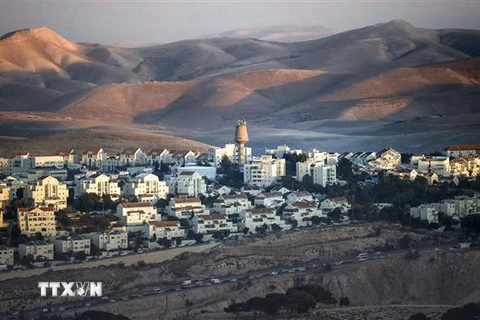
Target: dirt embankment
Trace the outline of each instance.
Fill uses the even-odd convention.
[[[306,263],[313,259],[325,259],[353,254],[359,251],[372,251],[388,242],[394,243],[408,232],[396,225],[360,225],[273,234],[268,235],[263,238],[244,241],[223,243],[205,252],[199,253],[184,253],[169,261],[147,260],[148,254],[139,259],[151,263],[144,267],[111,265],[71,270],[57,270],[26,278],[17,278],[0,282],[0,312],[27,310],[51,303],[55,304],[62,303],[61,299],[39,299],[38,281],[103,281],[104,296],[115,292],[134,292],[149,287],[176,284],[185,279],[206,279],[212,276],[236,275],[277,266],[286,266],[298,263]],[[199,314],[203,310],[221,310],[233,301],[242,301],[254,296],[260,296],[273,292],[281,292],[292,286],[296,281],[312,281],[320,283],[333,292],[335,296],[348,296],[354,305],[378,305],[396,303],[405,303],[452,304],[475,295],[475,288],[480,288],[480,283],[474,277],[480,254],[473,252],[461,253],[449,252],[436,254],[431,257],[421,256],[419,260],[408,261],[403,258],[394,258],[343,266],[329,273],[321,273],[316,269],[301,277],[289,275],[256,279],[248,283],[229,283],[187,291],[176,292],[167,296],[158,296],[106,304],[95,308],[124,314],[134,319],[156,318],[161,314],[167,319],[188,314]],[[412,239],[438,241],[430,232],[416,233],[409,232]],[[458,277],[465,277],[465,281],[456,282]],[[381,226],[381,234],[374,233]]]

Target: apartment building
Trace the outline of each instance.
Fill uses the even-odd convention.
[[[277,181],[281,177],[285,176],[285,159],[275,159],[270,155],[264,155],[259,158],[255,158],[251,161],[243,165],[244,177],[244,183],[249,184],[256,185],[260,187],[266,187]]]
[[[195,197],[177,197],[170,199],[169,204],[166,209],[167,213],[172,216],[174,216],[180,219],[189,219],[192,215],[205,214],[209,214],[209,210],[202,204],[200,199]]]
[[[56,235],[56,227],[55,216],[53,207],[40,207],[32,209],[22,208],[18,208],[17,213],[17,222],[20,229],[21,233],[29,237],[34,235],[39,231],[43,236],[50,237]]]
[[[194,171],[181,171],[176,177],[172,177],[169,182],[169,188],[170,192],[176,194],[174,195],[183,196],[196,197],[201,194],[206,194],[206,183],[202,176],[198,173]]]
[[[117,179],[112,179],[111,177],[104,174],[95,174],[89,177],[84,177],[76,181],[75,194],[75,198],[79,197],[86,193],[95,194],[101,197],[104,196],[108,196],[114,201],[119,200],[121,192]]]
[[[28,184],[25,189],[24,197],[27,202],[32,206],[53,206],[57,210],[65,209],[67,206],[67,200],[69,193],[68,188],[66,184],[53,177],[49,176],[45,176],[38,179],[35,184]]]
[[[161,199],[166,199],[169,193],[169,188],[165,181],[161,181],[156,175],[149,173],[142,173],[126,181],[124,188],[124,196],[136,196],[139,202],[149,202],[155,205],[157,201]]]
[[[18,250],[19,258],[22,259],[25,257],[32,259],[34,261],[48,261],[54,259],[54,243],[48,243],[42,240],[33,241],[23,244],[19,244]]]
[[[91,239],[91,244],[98,248],[99,250],[112,251],[127,249],[128,247],[128,233],[126,232],[118,231],[109,231],[101,233],[96,232],[92,233],[83,234],[84,237]]]
[[[82,252],[86,255],[90,255],[91,249],[91,239],[81,235],[76,235],[78,236],[61,237],[54,240],[54,246],[55,252],[62,253],[77,253]]]

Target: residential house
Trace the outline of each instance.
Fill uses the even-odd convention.
[[[162,239],[166,238],[168,239],[181,238],[185,238],[185,229],[181,228],[180,221],[149,221],[144,227],[143,233],[145,234],[148,239]]]
[[[56,236],[56,227],[55,216],[53,207],[40,207],[31,209],[23,208],[17,208],[17,222],[21,233],[27,236],[34,236],[38,232],[47,237]]]
[[[76,181],[75,194],[75,198],[79,197],[86,193],[95,194],[101,197],[104,196],[109,196],[113,201],[117,201],[120,197],[121,191],[117,180],[113,179],[105,174],[94,174],[87,178],[87,177],[82,178]]]
[[[251,207],[251,203],[248,198],[245,194],[237,194],[229,195],[225,194],[225,195],[220,196],[214,201],[213,205],[213,209],[218,212],[224,214],[229,215],[237,213],[240,213],[241,210]]]
[[[213,214],[209,215],[196,215],[192,218],[191,222],[194,232],[198,234],[212,233],[220,231],[234,232],[238,231],[237,226],[232,224],[232,222],[227,219],[227,215],[223,214]]]
[[[77,164],[79,161],[78,156],[74,150],[75,149],[69,148],[57,148],[55,154],[55,155],[60,156],[63,158],[63,161],[65,165],[72,164]]]
[[[438,223],[438,212],[435,206],[436,205],[428,204],[424,204],[417,207],[414,207],[410,208],[410,215],[414,218],[419,218],[420,220],[424,220],[428,222],[429,223]]]
[[[280,193],[275,193],[265,192],[258,195],[260,196],[255,197],[254,202],[255,206],[263,206],[269,208],[277,208],[281,206],[284,202],[283,195]]]
[[[119,153],[118,158],[118,162],[119,166],[125,167],[134,166],[141,166],[146,164],[147,162],[147,156],[145,153],[141,148],[125,148]]]
[[[289,204],[290,203],[301,201],[313,202],[314,200],[313,196],[310,192],[304,191],[296,191],[287,195],[286,200]]]
[[[2,245],[0,245],[0,265],[4,266],[7,265],[14,265],[14,250],[10,248],[8,248]]]
[[[386,148],[384,149],[383,149],[377,153],[377,159],[369,161],[368,165],[374,168],[378,168],[387,170],[392,169],[400,165],[401,163],[401,154],[395,150],[391,148]]]
[[[136,176],[135,176],[128,180],[124,187],[124,196],[136,196],[139,202],[149,202],[155,204],[161,199],[166,199],[169,193],[169,187],[165,181],[161,181],[157,175],[150,173],[142,173]]]
[[[280,178],[285,175],[285,159],[275,159],[270,155],[264,155],[259,158],[255,158],[251,161],[243,165],[244,177],[244,183],[249,184],[256,185],[260,187],[265,187],[269,186],[275,182]]]
[[[117,209],[116,214],[120,219],[122,223],[126,226],[128,231],[139,231],[139,227],[141,227],[150,221],[157,221],[161,218],[157,215],[157,208],[150,203],[146,202],[135,202],[133,203],[121,203],[117,205]]]
[[[262,189],[256,185],[245,185],[240,188],[241,193],[242,193],[255,197],[262,193]]]
[[[84,149],[81,155],[81,163],[89,168],[99,168],[101,167],[101,163],[106,160],[107,154],[103,149],[104,148],[86,148],[88,149]]]
[[[416,178],[418,174],[418,173],[415,169],[411,169],[400,167],[399,166],[389,171],[389,174],[393,176],[397,177],[401,179],[408,179],[412,181],[414,181]]]
[[[443,176],[449,175],[450,171],[450,161],[448,157],[434,156],[428,156],[418,160],[418,171],[426,173],[434,172],[438,175]]]
[[[54,246],[55,252],[60,253],[77,253],[82,252],[86,255],[90,255],[91,249],[91,239],[81,235],[77,235],[75,236],[61,237],[54,240]]]
[[[118,231],[109,231],[101,233],[94,232],[92,233],[82,234],[87,238],[91,239],[91,244],[98,248],[100,250],[113,251],[120,250],[128,248],[128,233],[126,232]]]
[[[30,259],[33,261],[46,261],[54,259],[54,243],[48,243],[42,240],[33,241],[23,244],[19,244],[18,248],[19,258],[22,259],[25,257]]]
[[[283,218],[288,221],[289,220],[295,220],[298,224],[299,227],[303,227],[311,225],[311,221],[312,217],[316,216],[321,217],[327,217],[322,211],[317,208],[318,204],[312,201],[297,201],[289,203],[284,209],[283,212]]]
[[[326,199],[320,203],[320,208],[325,214],[332,211],[337,208],[343,213],[348,213],[349,210],[351,210],[351,205],[345,197],[333,197],[335,198],[330,198]]]
[[[276,211],[272,208],[252,208],[250,209],[245,209],[241,211],[240,216],[239,230],[243,230],[243,228],[248,228],[250,232],[255,233],[257,228],[261,228],[265,226],[271,229],[272,225],[277,224],[281,229],[286,229],[285,225],[285,221],[281,219],[281,217],[276,215]]]
[[[0,211],[10,204],[9,203],[12,199],[10,189],[7,185],[2,183],[1,185],[0,183]]]
[[[447,157],[460,157],[474,155],[480,154],[480,145],[453,145],[446,147],[445,150]]]
[[[206,185],[205,181],[201,175],[194,171],[183,171],[176,176],[171,178],[169,182],[169,190],[176,195],[183,196],[197,197],[201,194],[206,194]]]
[[[209,210],[202,204],[200,199],[195,197],[177,197],[170,199],[169,204],[166,209],[168,214],[176,217],[180,219],[188,219],[192,217],[192,215],[205,214],[209,214]]]

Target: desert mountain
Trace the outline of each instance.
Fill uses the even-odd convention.
[[[438,149],[446,143],[471,143],[476,141],[480,128],[473,123],[479,122],[480,30],[437,30],[419,29],[404,21],[396,20],[313,40],[295,43],[270,42],[256,39],[226,38],[197,39],[143,48],[121,48],[99,44],[73,43],[47,28],[17,31],[0,37],[0,111],[8,112],[17,111],[53,114],[66,130],[76,120],[90,122],[82,128],[106,126],[142,129],[151,126],[162,128],[161,134],[181,136],[218,145],[229,141],[233,124],[237,118],[246,118],[259,141],[251,140],[253,147],[270,143],[280,143],[280,138],[304,148],[317,145],[339,151],[354,145],[358,148],[369,147],[373,144],[386,144],[412,150],[421,148]],[[426,138],[418,144],[419,134]],[[407,143],[410,139],[417,141],[415,145]]]
[[[252,38],[266,41],[283,42],[290,43],[323,38],[338,33],[337,30],[320,26],[270,26],[272,27],[239,29],[226,31],[218,34],[208,35],[205,37],[210,38],[220,38],[224,37],[231,38]]]

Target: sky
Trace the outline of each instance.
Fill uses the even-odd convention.
[[[121,41],[130,41],[141,44],[156,43],[166,43],[186,39],[196,38],[235,29],[264,27],[278,25],[291,25],[324,26],[342,31],[402,18],[418,27],[433,28],[459,28],[480,29],[480,0],[468,1],[408,1],[379,0],[365,1],[241,1],[237,0],[227,1],[160,1],[108,0],[100,1],[88,0],[78,1],[0,0],[0,35],[16,30],[44,26],[49,27],[68,39],[79,42],[93,42],[112,44]]]

